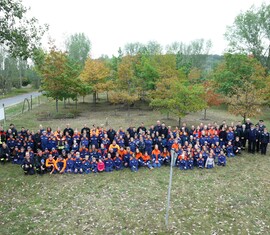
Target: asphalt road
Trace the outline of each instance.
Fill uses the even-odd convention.
[[[34,98],[39,96],[42,94],[39,92],[31,92],[33,93],[28,93],[20,95],[13,97],[2,99],[0,99],[0,107],[2,107],[4,103],[5,107],[11,106],[24,101],[25,98],[31,99],[30,98],[32,94],[33,99]]]

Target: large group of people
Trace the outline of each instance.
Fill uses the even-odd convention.
[[[3,164],[9,162],[20,165],[26,175],[41,174],[71,173],[78,174],[87,173],[109,172],[126,168],[136,172],[139,168],[146,167],[150,170],[171,164],[181,170],[191,170],[195,168],[203,169],[204,168],[210,169],[216,166],[226,166],[226,161],[227,157],[233,157],[240,154],[247,147],[248,152],[252,154],[259,152],[265,156],[269,139],[269,134],[262,119],[255,126],[248,118],[245,123],[238,122],[237,124],[232,123],[228,124],[224,120],[220,126],[216,123],[210,123],[206,125],[201,122],[197,127],[193,126],[188,128],[185,122],[181,127],[175,127],[167,126],[159,121],[147,129],[143,122],[138,128],[131,126],[125,130],[121,127],[116,131],[111,127],[107,129],[93,125],[90,129],[86,124],[80,129],[73,129],[68,123],[63,131],[60,127],[53,131],[50,127],[44,128],[41,124],[37,132],[21,127],[21,130],[17,130],[14,124],[11,124],[6,132],[0,125],[0,162]]]

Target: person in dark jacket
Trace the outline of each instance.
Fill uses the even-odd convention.
[[[267,147],[267,146],[270,141],[270,135],[266,128],[264,128],[263,133],[262,131],[260,139],[261,145],[261,153],[262,155],[266,155]]]
[[[251,124],[250,129],[248,133],[248,152],[254,154],[255,154],[256,147],[257,135],[257,130],[255,129],[253,124]]]
[[[30,159],[30,155],[27,151],[26,154],[21,166],[26,176],[27,175],[31,175],[35,174],[34,165],[34,164],[33,160]]]
[[[2,144],[2,148],[0,148],[0,162],[3,164],[9,161],[10,161],[10,156],[11,158],[10,154],[10,150],[6,143],[4,141]]]

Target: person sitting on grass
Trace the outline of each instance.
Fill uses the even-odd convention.
[[[179,163],[179,169],[182,170],[187,170],[188,169],[187,164],[186,151],[183,151],[183,154],[179,156],[181,156]]]
[[[233,143],[233,151],[235,155],[240,154],[241,154],[242,144],[238,135],[235,139],[235,141]]]
[[[131,147],[127,147],[126,150],[126,152],[124,156],[123,161],[125,167],[129,167],[129,162],[131,157],[133,153],[130,148]]]
[[[218,165],[221,166],[226,166],[226,156],[222,150],[218,157]]]
[[[38,149],[37,152],[38,150],[37,155],[36,153],[34,157],[34,161],[36,172],[36,173],[42,175],[46,173],[46,167],[45,163],[46,159],[44,155],[43,154],[42,150]]]
[[[156,144],[153,151],[152,152],[152,166],[155,168],[160,168],[161,166],[161,153],[159,149],[159,146]]]
[[[67,154],[66,167],[66,173],[73,173],[74,171],[74,159],[72,158],[72,154],[70,153]]]
[[[227,147],[226,146],[227,156],[230,157],[235,157],[234,150],[234,146],[233,148],[232,143],[233,142],[229,141]]]
[[[61,154],[60,154],[55,162],[55,166],[56,172],[61,173],[59,174],[63,174],[65,172],[66,166],[66,161],[62,156]]]
[[[107,159],[106,157],[104,162],[105,166],[105,172],[112,172],[113,170],[114,163],[111,157],[111,155],[109,152],[107,155]]]
[[[129,166],[132,172],[137,172],[138,170],[138,160],[136,158],[134,152],[131,157],[129,162]]]
[[[142,157],[143,162],[144,166],[148,167],[151,171],[153,168],[152,164],[151,163],[151,158],[146,150],[144,154]]]
[[[194,158],[190,155],[187,160],[187,167],[189,170],[193,170],[194,166]]]
[[[142,156],[142,152],[140,152],[139,148],[136,148],[135,152],[135,156],[138,162],[139,166],[144,166],[144,162],[142,158],[143,154]]]
[[[162,164],[166,166],[166,165],[170,165],[170,153],[167,149],[165,146],[161,155],[162,157]]]
[[[205,168],[210,169],[212,169],[215,165],[213,154],[214,153],[210,153],[210,154],[205,163]]]
[[[199,157],[197,160],[197,165],[199,169],[203,169],[204,167],[204,159],[202,153],[201,154],[200,152]]]
[[[49,154],[49,156],[46,160],[46,165],[45,163],[46,167],[46,171],[50,173],[51,174],[53,174],[55,170],[55,161],[52,154]]]
[[[122,170],[123,168],[123,163],[120,157],[118,152],[117,151],[114,161],[114,166],[115,170]]]
[[[82,160],[80,156],[80,152],[76,152],[74,164],[74,172],[75,174],[79,173],[82,174],[83,172],[83,165]]]
[[[0,150],[0,160],[2,164],[6,164],[4,163],[9,162],[10,158],[10,151],[6,143],[4,141],[2,144],[2,148]]]
[[[25,175],[31,175],[35,174],[34,165],[33,159],[32,161],[30,158],[29,152],[28,154],[27,152],[21,166],[23,170]]]
[[[83,162],[83,169],[84,173],[89,174],[91,171],[91,162],[89,158],[89,155],[85,155],[85,158]]]
[[[103,172],[105,170],[105,166],[104,162],[100,159],[99,159],[97,164],[97,168],[98,172]],[[94,157],[93,160],[95,159]]]
[[[96,173],[98,172],[98,167],[96,159],[97,158],[93,158],[91,162],[91,172]]]

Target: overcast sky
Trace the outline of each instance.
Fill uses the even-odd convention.
[[[164,46],[175,41],[181,41],[187,43],[193,40],[202,38],[211,40],[213,44],[211,54],[222,54],[227,44],[223,36],[226,30],[226,26],[232,24],[235,18],[241,11],[245,11],[253,5],[260,6],[262,2],[270,3],[270,0],[165,0],[77,0],[23,0],[23,4],[31,8],[31,14],[38,18],[41,23],[46,23],[50,25],[50,30],[44,40],[44,45],[48,40],[48,35],[52,38],[56,40],[56,46],[64,48],[64,40],[68,35],[83,31],[89,38],[92,44],[91,56],[96,58],[103,54],[110,56],[117,55],[118,48],[130,42],[138,42],[145,43],[151,40],[157,41]]]

